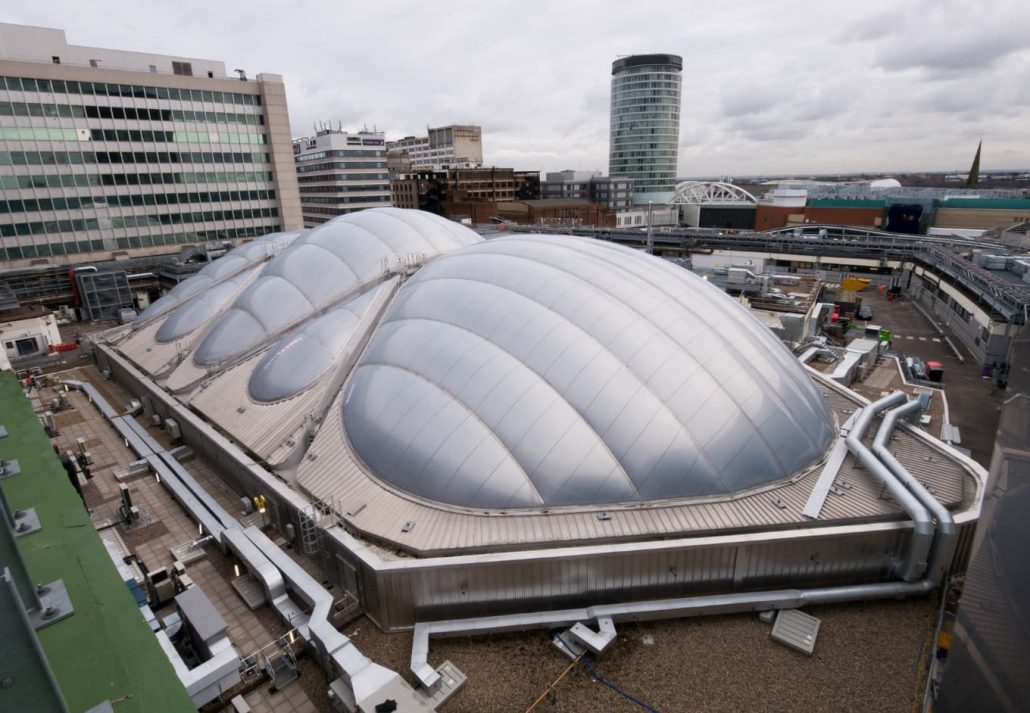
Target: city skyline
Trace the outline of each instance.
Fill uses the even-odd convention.
[[[601,169],[607,167],[610,65],[617,56],[666,51],[684,56],[678,176],[967,170],[977,141],[984,138],[984,172],[1030,167],[1030,144],[1021,117],[1030,98],[1018,90],[1030,81],[1030,54],[1023,39],[1030,28],[1030,18],[1018,3],[997,0],[977,9],[976,22],[964,22],[970,6],[953,2],[920,2],[901,8],[877,1],[846,9],[799,1],[771,6],[743,2],[722,10],[670,8],[657,3],[566,5],[535,9],[513,3],[451,3],[445,16],[429,6],[384,2],[373,7],[257,4],[241,15],[226,7],[187,2],[173,6],[111,2],[103,14],[66,1],[4,10],[2,21],[64,29],[73,44],[221,59],[249,73],[270,72],[284,75],[294,137],[312,135],[315,122],[341,122],[344,129],[377,128],[393,140],[454,122],[482,125],[485,162],[526,170]]]

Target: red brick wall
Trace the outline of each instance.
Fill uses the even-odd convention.
[[[879,227],[883,214],[883,208],[850,208],[828,207],[814,207],[810,206],[805,208],[806,221],[811,223],[860,226]]]
[[[801,207],[791,207],[769,206],[759,204],[756,209],[755,228],[758,231],[770,230],[785,227],[787,224],[788,216],[798,214],[804,214],[805,208]]]

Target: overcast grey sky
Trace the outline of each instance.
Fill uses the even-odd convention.
[[[868,0],[858,2],[796,0],[676,3],[645,0],[428,2],[377,0],[367,2],[138,0],[106,2],[8,0],[0,12],[5,21],[66,29],[69,43],[216,59],[254,74],[264,71],[285,75],[294,136],[310,134],[315,120],[339,122],[351,130],[374,125],[393,139],[449,123],[481,124],[486,162],[523,169],[607,169],[610,63],[619,55],[653,52],[680,53],[684,58],[679,174],[684,176],[853,171],[967,170],[978,139],[984,138],[984,169],[1030,168],[1030,10],[1026,0]]]

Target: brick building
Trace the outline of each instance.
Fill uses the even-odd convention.
[[[502,219],[526,225],[556,225],[616,227],[616,214],[603,207],[582,199],[542,199],[537,200],[507,202],[497,206],[498,216]]]
[[[486,167],[482,168],[461,168],[442,171],[421,171],[396,176],[391,179],[391,197],[394,206],[404,208],[418,208],[438,213],[442,213],[441,206],[446,202],[458,200],[515,201],[517,185],[524,183],[525,179],[517,179],[515,170],[510,168]]]

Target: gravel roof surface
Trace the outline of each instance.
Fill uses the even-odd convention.
[[[813,607],[804,611],[823,619],[813,657],[809,657],[770,640],[771,626],[748,614],[634,624],[617,624],[618,638],[601,660],[592,662],[598,675],[658,710],[714,713],[820,711],[907,712],[917,710],[930,654],[938,598],[932,598]],[[467,686],[442,708],[447,713],[491,711],[525,711],[571,662],[551,646],[549,631],[538,631],[473,638],[432,639],[429,659],[435,666],[450,658],[468,677]],[[539,712],[644,710],[592,679],[583,667],[566,676],[535,710]],[[375,661],[402,672],[409,679],[410,634],[384,634],[363,617],[345,629],[361,650]]]

